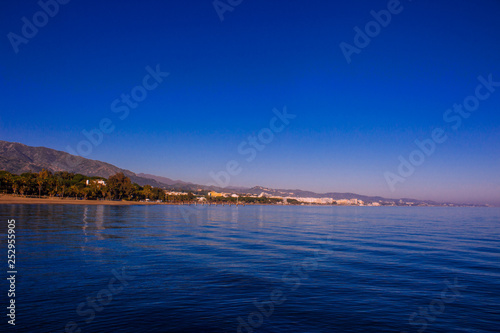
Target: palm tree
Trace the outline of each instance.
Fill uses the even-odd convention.
[[[81,192],[83,194],[85,201],[90,193],[91,196],[92,195],[92,191],[91,188],[87,187],[86,187],[82,189]]]
[[[25,179],[21,179],[19,189],[20,194],[23,196],[24,196],[24,194],[28,188],[27,183],[26,185],[26,181]]]
[[[46,181],[49,176],[49,172],[46,170],[44,169],[38,173],[36,182],[37,181],[39,193],[39,197],[41,197],[41,192],[42,188]]]
[[[18,194],[17,193],[20,187],[20,183],[18,179],[15,179],[12,184],[12,187],[14,194]]]
[[[11,188],[13,183],[13,175],[5,171],[1,171],[0,174],[0,187],[4,192],[5,193],[9,192],[9,188]]]
[[[66,183],[63,179],[60,184],[60,192],[62,196],[63,199],[64,197],[64,196],[66,188]]]
[[[150,185],[145,185],[143,189],[142,194],[144,195],[146,199],[151,199],[152,193],[153,195],[152,188]]]
[[[80,194],[80,190],[78,186],[76,184],[71,186],[70,187],[70,191],[75,195],[75,199],[77,199],[79,194]]]

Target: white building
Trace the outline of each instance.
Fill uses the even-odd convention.
[[[89,186],[92,182],[92,184],[96,184],[104,186],[106,186],[106,182],[103,180],[91,180],[87,179],[86,181],[86,185]]]
[[[165,190],[165,194],[168,195],[173,195],[177,196],[182,195],[188,195],[188,193],[182,192],[166,191]]]

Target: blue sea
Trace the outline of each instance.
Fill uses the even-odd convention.
[[[2,332],[361,332],[500,332],[500,208],[271,206],[172,206],[0,205],[2,266],[1,303]],[[8,219],[15,219],[15,326],[8,323],[10,277],[7,264]]]

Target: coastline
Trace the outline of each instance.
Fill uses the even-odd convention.
[[[56,197],[45,197],[37,198],[20,196],[9,194],[0,194],[0,205],[29,204],[44,204],[55,205],[59,204],[64,205],[98,205],[119,206],[142,205],[197,205],[192,202],[155,202],[133,201],[125,201],[103,200],[76,199],[71,197],[60,198]],[[231,204],[219,203],[211,203],[210,206],[214,205],[215,206],[219,205],[224,206]],[[252,205],[251,203],[246,205]]]
[[[179,202],[152,202],[130,201],[99,200],[77,199],[70,197],[63,198],[53,197],[44,197],[40,198],[26,197],[9,194],[0,194],[0,205],[31,204],[65,205],[96,205],[119,206],[144,205],[193,205],[193,202],[187,202],[183,203]],[[285,205],[288,206],[321,206],[344,207],[372,207],[370,206],[366,206],[322,205],[306,204],[304,205]],[[213,206],[211,205],[218,206],[219,205],[224,206],[228,205],[231,206],[235,204],[221,203],[211,203],[207,205]],[[476,206],[433,206],[429,205],[424,207],[478,207]],[[408,207],[406,206],[384,206],[387,207]],[[257,204],[248,203],[243,205],[255,205]],[[273,205],[269,204],[261,203],[260,205]],[[494,206],[485,206],[488,207],[496,207]]]
[[[124,205],[158,205],[162,204],[164,205],[169,203],[146,202],[132,201],[123,201],[101,200],[93,200],[69,198],[46,197],[38,198],[34,198],[18,196],[14,196],[9,194],[2,194],[0,197],[0,205],[5,204],[52,204],[75,205],[117,205],[115,206]]]

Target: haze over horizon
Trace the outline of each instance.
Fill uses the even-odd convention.
[[[113,164],[121,168],[200,184],[215,183],[211,173],[226,172],[228,162],[236,160],[238,172],[229,178],[229,186],[256,186],[329,192],[349,192],[393,198],[406,197],[439,201],[500,204],[500,114],[500,42],[500,1],[484,0],[473,3],[409,1],[355,1],[340,4],[314,1],[243,1],[222,14],[223,20],[210,1],[164,3],[123,1],[119,2],[73,1],[58,5],[58,10],[27,42],[13,45],[11,32],[23,37],[24,16],[29,22],[41,8],[37,1],[9,2],[2,4],[0,27],[2,33],[0,75],[3,97],[0,101],[0,139],[60,150]],[[391,19],[367,43],[346,57],[340,43],[356,46],[356,26],[364,32],[367,23],[375,20],[374,15],[391,8]],[[399,173],[400,157],[418,159],[417,149],[425,159],[407,175]],[[454,104],[472,103],[480,91],[476,111],[455,111]],[[389,186],[386,176],[388,172],[406,180]],[[434,144],[418,147],[414,140],[428,144],[434,133]],[[105,134],[92,136],[97,128]]]

